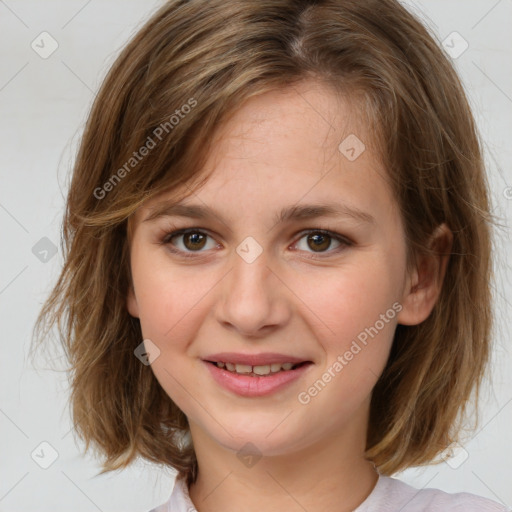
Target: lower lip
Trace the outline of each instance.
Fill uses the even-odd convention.
[[[293,370],[281,371],[272,375],[255,377],[239,374],[222,369],[211,363],[203,361],[206,366],[217,383],[223,387],[241,396],[250,397],[257,397],[269,395],[282,389],[304,375],[312,365],[312,363],[305,364],[298,368]]]

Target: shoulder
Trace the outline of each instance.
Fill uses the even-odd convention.
[[[512,512],[512,509],[492,500],[473,494],[465,492],[457,493],[449,493],[433,488],[426,488],[418,489],[395,478],[380,475],[375,487],[367,499],[353,512],[397,512],[442,512]],[[175,484],[169,500],[165,503],[148,512],[197,512],[191,501],[185,484],[178,480]]]
[[[381,475],[374,490],[365,502],[358,508],[357,512],[389,511],[396,510],[398,506],[402,512],[443,512],[447,511],[468,512],[511,512],[506,506],[492,500],[466,492],[454,493],[449,493],[433,488],[418,489],[394,478]],[[378,509],[372,506],[377,505],[379,500]]]

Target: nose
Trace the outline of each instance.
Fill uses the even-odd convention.
[[[268,335],[272,331],[283,327],[290,321],[291,309],[289,291],[282,279],[268,264],[264,251],[255,260],[249,263],[237,253],[234,254],[232,269],[222,281],[220,296],[217,304],[216,315],[217,320],[225,327],[232,330],[245,337],[255,338]]]

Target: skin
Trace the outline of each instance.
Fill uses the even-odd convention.
[[[400,211],[384,178],[384,170],[363,127],[358,126],[349,104],[318,82],[305,82],[293,88],[265,93],[246,102],[221,130],[205,168],[214,171],[204,186],[181,202],[210,206],[218,214],[202,221],[176,217],[143,222],[160,200],[173,197],[169,192],[151,200],[130,219],[133,229],[130,251],[133,285],[126,302],[129,313],[140,320],[144,339],[149,338],[161,351],[151,367],[161,386],[188,417],[199,466],[199,476],[189,494],[198,511],[293,511],[354,510],[370,493],[378,480],[374,465],[363,458],[371,393],[387,361],[397,323],[414,326],[427,318],[437,299],[447,263],[447,257],[423,258],[413,272],[406,273],[406,246]],[[265,397],[239,397],[216,384],[200,359],[221,350],[246,353],[275,352],[294,355],[314,362],[306,374],[283,390]],[[296,398],[324,374],[362,331],[376,322],[396,301],[403,307],[335,377],[306,405]],[[272,219],[283,206],[312,203],[336,202],[358,208],[375,217],[374,225],[346,217],[328,217],[277,224]],[[209,236],[205,245],[188,260],[170,251],[168,245],[160,243],[172,229],[199,228]],[[366,150],[351,162],[337,148],[351,132],[366,144]],[[308,238],[317,229],[329,229],[354,242],[346,247],[331,237],[319,252]],[[249,235],[255,239],[264,251],[250,264],[238,255],[236,248]],[[241,462],[236,453],[249,441],[263,457],[250,467]],[[446,251],[451,245],[451,233],[443,224],[432,243]],[[192,253],[195,246],[183,235],[173,239],[174,249]]]

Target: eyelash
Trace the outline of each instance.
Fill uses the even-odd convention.
[[[180,235],[184,235],[190,233],[198,233],[213,238],[205,231],[199,228],[186,228],[167,232],[166,232],[159,243],[161,245],[166,245],[171,252],[185,258],[197,258],[200,253],[205,251],[196,251],[186,252],[174,248],[170,242],[174,238]],[[308,229],[299,233],[300,236],[297,240],[294,245],[305,236],[312,233],[325,235],[341,243],[341,246],[334,250],[328,251],[325,253],[329,255],[339,253],[344,249],[353,245],[352,241],[333,231],[322,229]],[[311,253],[315,256],[307,256],[311,259],[320,259],[326,256],[317,256],[324,253]]]

